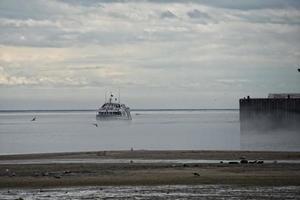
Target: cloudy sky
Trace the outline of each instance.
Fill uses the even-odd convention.
[[[116,1],[102,0],[27,0],[0,0],[0,109],[70,109],[95,108],[103,103],[105,91],[121,91],[121,99],[132,108],[238,108],[238,99],[243,96],[264,97],[269,93],[282,92],[300,92],[300,74],[297,70],[300,60],[300,0],[255,0],[217,1],[213,0],[185,1],[156,0],[140,1],[120,0]]]

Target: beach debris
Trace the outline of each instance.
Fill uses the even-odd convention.
[[[17,175],[15,174],[17,173],[13,172],[8,176],[13,177]]]
[[[33,177],[37,177],[40,176],[40,173],[36,172],[34,172]]]
[[[32,121],[36,121],[36,116],[35,116],[30,120]]]
[[[193,175],[196,176],[200,176],[200,174],[196,172],[194,172]]]
[[[223,164],[223,161],[220,161],[220,164]]]
[[[279,162],[276,160],[274,160],[273,163],[276,164]]]
[[[15,172],[11,172],[11,170],[9,169],[5,169],[5,175],[11,177],[17,176],[16,175],[16,173]]]
[[[131,165],[133,162],[133,160],[130,160]]]
[[[62,177],[59,175],[54,175],[53,177],[57,179],[60,179]]]
[[[258,163],[256,164],[263,164],[265,162],[261,160],[260,160],[256,162]]]
[[[238,164],[240,163],[235,161],[232,161],[228,162],[228,164]]]
[[[242,164],[248,164],[248,160],[246,159],[241,159],[240,162]]]
[[[183,164],[183,167],[190,167],[186,164]]]
[[[67,170],[62,173],[67,174],[73,173],[69,170]]]
[[[49,173],[47,172],[42,172],[42,176],[49,176]]]
[[[14,200],[25,200],[21,197],[18,198]]]

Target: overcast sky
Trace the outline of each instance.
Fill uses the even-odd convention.
[[[265,97],[270,93],[291,92],[300,92],[300,74],[297,70],[300,60],[300,1],[282,0],[254,0],[218,1],[210,0],[188,1],[150,0],[149,1],[67,0],[45,1],[41,0],[0,0],[0,109],[70,109],[95,108],[103,104],[105,91],[121,91],[121,100],[132,108],[238,108],[238,99],[244,96]]]

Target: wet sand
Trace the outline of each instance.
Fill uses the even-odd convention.
[[[238,200],[245,200],[254,199],[265,200],[300,199],[300,186],[251,186],[229,185],[214,185],[210,184],[208,185],[202,184],[200,185],[171,185],[149,186],[103,186],[81,187],[53,188],[34,189],[32,188],[23,189],[25,188],[9,189],[0,189],[0,199],[12,200],[21,199],[39,199],[48,200],[57,199],[61,200],[80,199],[126,199],[141,200],[139,199],[148,200],[163,200],[167,199],[172,200],[174,199],[179,200],[213,200]]]
[[[4,188],[23,187],[33,187],[37,188],[50,187],[83,186],[100,186],[111,185],[115,186],[128,185],[185,185],[208,184],[231,184],[269,186],[300,185],[300,163],[277,163],[272,161],[277,160],[300,160],[300,152],[271,152],[225,151],[140,151],[109,151],[69,153],[34,154],[26,155],[8,155],[0,156],[0,161],[13,162],[10,164],[0,164],[0,187]],[[237,163],[229,164],[227,161],[223,163],[164,163],[160,162],[154,163],[137,163],[133,162],[123,163],[62,163],[40,164],[13,164],[14,160],[73,159],[161,159],[180,159],[227,160],[239,160],[242,156],[251,161],[258,160],[271,161],[271,162],[244,164]]]

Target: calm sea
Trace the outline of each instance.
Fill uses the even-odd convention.
[[[238,150],[242,149],[257,150],[283,150],[300,151],[299,141],[295,141],[292,137],[286,141],[286,136],[277,138],[275,142],[270,142],[275,138],[271,135],[263,136],[261,138],[245,136],[240,137],[239,110],[183,110],[145,111],[132,111],[132,121],[108,121],[104,122],[96,120],[95,111],[54,111],[0,112],[0,154],[38,153],[53,152],[87,151],[104,150],[128,150],[132,149],[157,150]],[[241,145],[242,137],[247,138],[247,142]],[[36,121],[31,121],[34,116],[36,116]]]

